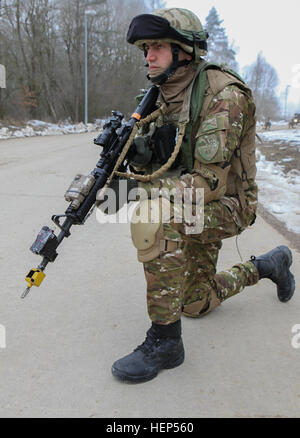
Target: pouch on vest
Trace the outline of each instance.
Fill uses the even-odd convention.
[[[197,132],[196,136],[195,153],[194,151],[195,159],[204,164],[219,163],[226,160],[225,154],[226,136],[226,131],[229,127],[229,116],[227,111],[219,113],[203,121],[202,122]]]

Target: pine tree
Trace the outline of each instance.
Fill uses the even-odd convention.
[[[236,50],[234,49],[233,44],[229,45],[228,38],[226,34],[225,28],[221,26],[223,20],[220,20],[218,13],[215,7],[212,7],[206,19],[205,28],[209,35],[208,44],[208,55],[206,60],[210,62],[214,62],[219,64],[226,63],[228,67],[234,70],[238,71],[238,64],[235,58],[236,54]]]

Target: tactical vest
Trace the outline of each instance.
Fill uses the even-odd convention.
[[[210,104],[215,97],[228,86],[235,85],[248,99],[252,100],[252,92],[237,73],[223,66],[207,63],[203,60],[198,66],[193,80],[186,90],[182,107],[180,114],[163,114],[156,119],[154,126],[158,127],[168,123],[185,123],[185,134],[181,146],[182,160],[185,171],[191,174],[196,172],[203,180],[204,186],[210,186],[211,180],[222,182],[220,189],[213,192],[211,199],[226,195],[239,197],[242,207],[246,207],[245,190],[252,186],[256,175],[255,138],[256,121],[255,116],[255,104],[251,105],[249,112],[243,120],[243,129],[238,142],[229,163],[225,163],[227,167],[226,172],[222,172],[224,163],[222,158],[209,162],[210,150],[210,144],[204,145],[208,152],[206,161],[195,159],[195,149],[197,130],[202,128],[204,123],[207,123],[206,117]],[[219,117],[215,131],[225,130],[230,126],[219,126]],[[214,132],[214,128],[210,132]]]
[[[190,121],[186,128],[185,140],[181,146],[185,165],[189,173],[193,173],[195,166],[194,152],[195,150],[195,139],[196,133],[206,116],[210,104],[215,97],[229,85],[235,85],[250,99],[252,99],[252,92],[243,81],[235,72],[215,64],[205,64],[199,73],[193,85],[193,89],[190,102]],[[255,139],[256,122],[255,115],[255,107],[253,104],[253,113],[248,115],[247,120],[245,120],[240,140],[230,161],[231,168],[227,177],[226,191],[225,194],[231,196],[238,195],[243,206],[245,202],[244,190],[247,190],[256,177]],[[209,172],[210,165],[202,163],[201,166],[205,174],[206,166]]]

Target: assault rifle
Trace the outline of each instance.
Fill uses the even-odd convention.
[[[70,237],[70,230],[73,225],[81,225],[85,223],[97,201],[97,194],[106,184],[114,169],[123,149],[127,142],[133,130],[136,123],[148,115],[154,110],[159,91],[158,86],[152,85],[147,92],[134,112],[131,116],[128,122],[122,124],[123,114],[117,111],[112,111],[112,116],[104,124],[102,133],[93,142],[102,147],[100,158],[92,172],[87,176],[77,175],[71,184],[65,195],[65,199],[71,202],[64,215],[52,215],[52,221],[60,228],[60,232],[57,237],[52,229],[46,226],[43,226],[36,239],[30,248],[32,252],[43,257],[42,261],[37,267],[30,270],[25,279],[28,285],[26,289],[21,296],[23,299],[28,294],[32,286],[40,286],[45,276],[44,271],[49,262],[54,262],[58,254],[56,250],[65,237]],[[126,171],[128,160],[127,155],[120,164],[119,171]],[[64,218],[63,222],[60,221]]]

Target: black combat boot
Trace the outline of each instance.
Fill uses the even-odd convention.
[[[112,366],[112,374],[121,380],[134,383],[144,382],[150,380],[156,376],[161,369],[170,369],[179,366],[184,360],[184,349],[181,334],[181,320],[169,325],[160,325],[153,323],[147,334],[145,341],[130,354],[116,361]]]
[[[289,301],[293,296],[295,288],[295,280],[293,275],[289,269],[292,263],[292,254],[288,247],[284,246],[280,246],[263,255],[258,257],[251,256],[251,260],[252,262],[258,270],[260,279],[267,278],[273,281],[277,286],[277,294],[280,301],[285,302]]]

